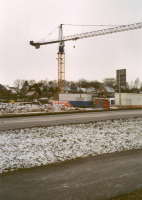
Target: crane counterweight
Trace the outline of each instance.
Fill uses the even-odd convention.
[[[39,49],[40,47],[40,45],[36,45],[35,48],[35,49]]]

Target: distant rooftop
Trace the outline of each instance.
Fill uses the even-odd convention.
[[[115,91],[112,87],[107,85],[103,85],[107,91],[107,92],[114,93]]]

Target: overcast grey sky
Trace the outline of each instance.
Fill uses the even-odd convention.
[[[53,44],[41,46],[38,50],[28,44],[30,40],[41,41],[44,37],[50,33],[61,24],[100,25],[122,25],[142,22],[142,0],[59,0],[0,0],[0,74],[0,84],[12,86],[15,79],[24,79],[29,80],[33,79],[36,81],[48,79],[48,81],[58,79],[58,62],[57,60],[58,44]],[[82,39],[75,42],[65,42],[65,70],[66,68],[65,79],[69,81],[71,80],[76,81],[82,78],[89,80],[96,80],[101,81],[105,78],[110,77],[115,77],[117,69],[127,69],[127,80],[129,83],[138,77],[142,83],[142,29],[127,31],[129,32],[118,33],[85,39]],[[86,32],[110,27],[91,27],[63,26],[64,35]],[[58,38],[58,29],[52,35],[46,39],[49,40]]]

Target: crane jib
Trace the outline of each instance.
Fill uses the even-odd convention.
[[[137,29],[142,28],[142,22],[138,23],[132,24],[120,26],[112,28],[105,29],[89,32],[78,34],[66,36],[62,38],[62,40],[58,39],[60,40],[49,41],[45,42],[38,42],[30,41],[30,45],[35,46],[36,49],[40,48],[40,45],[45,45],[54,43],[58,43],[67,41],[81,39],[91,37],[104,35],[109,34],[121,32]]]

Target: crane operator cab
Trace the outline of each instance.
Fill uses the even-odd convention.
[[[64,42],[60,42],[59,47],[59,52],[57,53],[62,54],[64,53],[64,49],[65,43]]]

